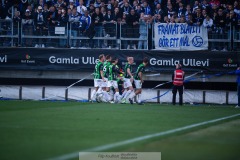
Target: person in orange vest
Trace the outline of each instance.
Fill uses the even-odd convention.
[[[172,76],[173,85],[172,94],[173,92],[172,103],[174,106],[176,103],[176,95],[178,91],[179,94],[179,105],[182,105],[183,103],[183,86],[185,74],[183,70],[182,71],[182,67],[181,64],[177,64],[176,66],[176,70],[174,72]]]

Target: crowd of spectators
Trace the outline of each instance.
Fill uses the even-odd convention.
[[[237,32],[240,27],[240,0],[0,0],[0,19],[11,19],[15,22],[20,22],[23,27],[23,34],[28,35],[55,36],[54,30],[56,26],[61,26],[65,27],[69,25],[71,29],[70,35],[74,37],[86,37],[90,38],[81,40],[77,39],[72,40],[69,45],[66,40],[60,40],[52,39],[49,44],[46,39],[39,39],[35,42],[30,39],[23,41],[25,46],[45,47],[46,45],[51,46],[57,44],[57,47],[71,47],[73,48],[85,46],[89,43],[91,48],[98,47],[96,48],[108,47],[114,40],[92,39],[94,37],[112,37],[139,38],[139,41],[126,41],[123,45],[124,48],[141,49],[147,49],[147,38],[152,38],[150,24],[155,23],[186,23],[190,25],[202,25],[208,29],[209,33],[213,33],[213,38],[220,38],[225,35],[229,36],[227,31],[231,28],[235,27]],[[228,47],[223,45],[213,45],[212,50],[226,50]],[[120,32],[119,24],[123,25]],[[14,7],[14,13],[12,13],[11,7]],[[224,48],[219,48],[221,46]]]

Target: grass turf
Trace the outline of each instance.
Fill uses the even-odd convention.
[[[67,102],[50,102],[28,101],[0,101],[0,160],[9,159],[35,159],[33,160],[53,158],[62,155],[94,147],[121,141],[149,134],[177,128],[196,123],[240,113],[240,110],[231,107],[209,106],[185,106],[181,107],[169,105],[151,104],[146,104],[142,106],[136,105],[106,104]],[[177,137],[191,133],[200,131],[209,126],[199,127],[187,131],[149,140],[129,145],[111,149],[111,151],[124,151],[130,149],[137,151],[151,150],[150,144],[155,142]],[[215,140],[222,144],[227,148],[230,144],[221,138],[227,133],[216,134]],[[234,137],[234,141],[240,144],[239,133],[233,126],[231,137]],[[159,148],[164,148],[165,155],[171,155],[172,150],[168,150],[167,146],[172,143],[167,141]],[[203,141],[204,145],[198,148],[200,153],[208,143]],[[189,148],[189,153],[196,153],[191,151],[192,147],[186,145],[186,149]],[[219,150],[213,150],[212,155],[219,154]],[[166,157],[163,159],[176,159],[172,156]],[[206,138],[203,133],[202,139]]]

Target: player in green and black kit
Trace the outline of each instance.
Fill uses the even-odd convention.
[[[132,67],[133,61],[134,63],[134,58],[132,57],[128,57],[127,59],[127,63],[125,64],[124,71],[124,81],[123,88],[124,86],[124,91],[122,95],[122,103],[126,103],[126,100],[128,97],[133,91],[132,83],[133,81]]]
[[[113,87],[115,91],[114,98],[115,99],[113,99],[115,103],[118,103],[120,95],[119,94],[118,84],[117,82],[118,74],[122,74],[121,70],[120,72],[118,65],[117,67],[118,60],[117,58],[113,58],[112,61],[111,65],[109,67],[109,72],[108,83],[108,87]]]
[[[110,89],[108,86],[108,81],[109,71],[109,67],[111,64],[112,57],[110,55],[106,55],[106,60],[103,64],[103,71],[105,82],[104,81],[102,85],[103,93],[104,98],[103,96],[102,101],[106,102],[110,101],[111,98],[110,97],[108,91],[109,93]]]
[[[133,103],[133,99],[137,94],[138,96],[138,104],[142,104],[141,101],[142,84],[143,82],[143,73],[145,72],[145,68],[148,63],[148,58],[145,57],[143,60],[143,63],[138,66],[136,74],[134,77],[134,81],[136,88],[136,90],[134,94],[129,98],[129,101],[132,105]]]
[[[94,76],[94,85],[95,89],[92,93],[91,100],[93,100],[95,96],[99,95],[102,91],[102,83],[106,81],[104,78],[103,71],[103,62],[105,61],[105,57],[104,54],[101,54],[99,57],[99,62],[95,65]]]

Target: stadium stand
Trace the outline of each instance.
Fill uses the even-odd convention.
[[[98,48],[121,49],[154,49],[153,36],[153,24],[158,23],[186,23],[190,25],[202,25],[208,29],[209,43],[209,50],[216,51],[236,51],[240,46],[240,34],[239,30],[240,24],[240,0],[158,0],[84,0],[35,0],[0,0],[0,47],[31,47],[42,48],[46,47],[63,48]]]

